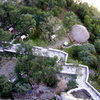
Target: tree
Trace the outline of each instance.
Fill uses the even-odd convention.
[[[39,26],[41,30],[40,37],[40,38],[46,40],[44,39],[49,39],[50,41],[50,37],[54,34],[55,34],[60,37],[60,36],[64,35],[65,31],[66,32],[61,20],[56,17],[50,16],[46,18],[44,22],[42,22]]]
[[[19,15],[19,12],[17,8],[16,9],[16,5],[10,2],[5,2],[2,6],[2,7],[4,10],[5,11],[4,16],[4,22],[6,25],[13,24],[14,24],[14,23],[16,19]]]
[[[80,20],[78,18],[75,14],[75,13],[71,11],[66,13],[63,21],[66,28],[67,28],[68,32],[70,31],[73,25],[77,24],[81,24]]]
[[[63,11],[63,9],[57,6],[56,6],[52,9],[51,13],[55,16],[56,16],[60,15]]]
[[[33,14],[37,13],[38,9],[36,8],[34,8],[26,6],[22,6],[19,8],[19,12],[22,14],[29,14],[33,15]]]
[[[9,97],[12,91],[12,83],[10,82],[6,82],[8,83],[5,83],[2,90],[1,95],[2,98],[6,98]]]
[[[79,4],[75,3],[74,2],[71,6],[72,11],[74,11],[76,13],[77,12],[79,8]]]
[[[61,66],[56,64],[57,58],[53,57],[55,58],[49,58],[40,56],[36,56],[31,54],[32,55],[24,55],[18,58],[18,60],[16,66],[16,71],[18,78],[22,79],[24,78],[31,77],[36,83],[41,82],[43,82],[50,86],[55,86],[57,82],[57,78],[56,74],[61,70]],[[28,63],[25,63],[26,62]]]
[[[55,0],[55,7],[56,6],[63,8],[67,7],[67,1],[65,0]],[[54,2],[54,0],[48,0],[53,2]]]
[[[69,49],[69,52],[71,53],[69,53],[72,58],[77,59],[80,61],[82,61],[82,63],[89,66],[95,68],[93,67],[97,67],[98,62],[96,56],[95,56],[96,54],[96,50],[93,44],[87,43],[88,44],[84,44],[80,46],[75,46]]]
[[[79,7],[76,13],[77,13],[83,22],[84,22],[84,19],[85,15],[92,16],[91,10],[90,9],[88,3],[81,3],[79,6]]]
[[[81,51],[81,47],[79,46],[75,46],[69,49],[69,53],[72,58],[77,59],[79,56],[79,52]]]
[[[84,19],[84,23],[87,28],[88,28],[91,33],[93,29],[92,24],[92,19],[87,15],[85,15]]]
[[[16,9],[9,11],[9,15],[10,23],[8,24],[15,24],[16,23],[16,19],[20,16],[20,13],[18,9],[16,7]]]
[[[94,45],[96,49],[97,52],[100,53],[100,39],[96,39],[98,40],[95,40]]]
[[[74,2],[74,0],[66,0],[68,8],[69,7],[71,7],[71,6]]]
[[[48,8],[51,9],[55,7],[56,6],[63,8],[67,6],[67,4],[66,0],[39,0],[38,5],[38,7],[44,9],[44,10]]]
[[[4,29],[0,29],[0,41],[7,41],[7,42],[11,39],[12,33],[11,33],[7,31],[2,30]]]
[[[30,89],[31,91],[31,85],[30,87],[29,83],[21,83],[19,82],[15,84],[14,89],[16,92],[21,93],[27,93]]]
[[[16,29],[20,32],[25,34],[26,33],[30,33],[30,28],[33,28],[34,30],[36,23],[33,17],[31,16],[33,15],[27,14],[23,14],[17,19],[16,24]]]
[[[85,51],[83,50],[79,52],[79,55],[80,59],[83,57],[91,56],[92,55],[89,51]]]
[[[0,91],[2,91],[4,84],[8,81],[6,77],[3,75],[1,75],[0,78]]]
[[[100,86],[100,77],[99,75],[97,81]]]
[[[38,4],[39,0],[24,0],[24,2],[26,6],[30,6],[34,7]]]
[[[82,57],[81,60],[83,63],[93,68],[96,68],[98,63],[96,56],[92,55],[90,56]]]
[[[96,54],[96,50],[93,44],[87,43],[88,44],[84,44],[81,46],[81,50],[88,51],[92,54]]]
[[[2,98],[6,98],[9,97],[10,93],[11,95],[12,89],[12,83],[8,81],[7,77],[6,77],[3,75],[1,75],[0,78],[0,95]]]
[[[3,10],[1,6],[0,9],[0,21],[2,21],[4,16],[5,10],[4,12],[4,8]]]
[[[95,36],[100,36],[100,25],[96,25],[96,23],[94,27],[94,32]]]
[[[32,57],[24,56],[19,59],[18,60],[16,67],[16,71],[19,76],[23,78],[22,75],[22,74],[24,75],[25,73],[28,77],[32,77],[33,79],[36,83],[41,82],[43,82],[50,86],[52,86],[56,85],[57,81],[57,76],[56,78],[57,71],[58,73],[60,69],[61,68],[56,65],[56,60],[53,58],[49,58],[49,59],[41,57]],[[26,62],[28,63],[25,63]]]
[[[32,55],[32,46],[33,48],[32,42],[33,41],[29,40],[28,41],[24,43],[23,41],[17,50],[16,50],[18,55],[20,56],[21,55]]]
[[[8,42],[10,41],[12,37],[12,33],[11,33],[7,31],[2,30],[4,29],[0,29],[0,44],[3,48],[4,49],[6,43],[6,45],[10,45]]]

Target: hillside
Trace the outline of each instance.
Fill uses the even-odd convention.
[[[91,85],[93,85],[100,93],[100,12],[95,8],[91,6],[90,6],[86,3],[78,3],[73,1],[75,0],[0,0],[0,51],[1,49],[0,56],[0,72],[2,72],[0,77],[0,97],[3,98],[7,98],[15,96],[16,98],[25,95],[26,95],[31,92],[29,90],[33,89],[34,91],[34,86],[39,86],[37,90],[41,88],[41,83],[45,89],[51,93],[52,97],[55,95],[56,90],[56,94],[67,91],[78,86],[76,82],[77,75],[72,76],[68,75],[68,79],[72,79],[71,80],[70,84],[70,80],[66,83],[62,82],[64,83],[62,88],[65,88],[60,90],[60,88],[57,89],[58,79],[56,74],[60,72],[62,68],[61,68],[64,59],[60,59],[62,62],[58,63],[57,62],[60,58],[55,57],[50,59],[47,53],[45,58],[40,55],[36,56],[33,55],[32,50],[33,46],[37,46],[42,47],[49,49],[49,48],[58,49],[63,51],[69,54],[68,61],[68,63],[74,63],[75,66],[79,64],[83,64],[88,66],[90,70],[90,74],[89,81]],[[17,53],[1,52],[5,50],[10,50],[12,46],[17,44],[21,44],[22,45],[18,47]],[[8,72],[6,71],[9,66],[10,74],[15,72],[14,77],[16,76],[16,80],[13,82],[9,82],[9,70]],[[6,73],[5,76],[2,76],[2,73]],[[55,55],[55,53],[50,55]],[[11,58],[11,61],[8,59]],[[72,80],[73,79],[74,79],[74,83]],[[10,70],[10,69],[10,68],[14,70]],[[43,90],[42,92],[39,94],[42,94]],[[67,83],[67,87],[66,86]]]

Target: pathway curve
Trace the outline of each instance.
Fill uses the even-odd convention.
[[[38,47],[34,46],[33,49],[33,54],[45,56],[52,57],[57,56],[58,58],[58,63],[62,58],[64,62],[64,65],[62,66],[63,68],[61,72],[62,73],[67,74],[65,75],[70,74],[77,74],[77,78],[76,80],[78,84],[78,89],[82,89],[82,88],[84,89],[85,88],[92,97],[93,100],[100,100],[100,94],[93,86],[89,84],[88,80],[89,76],[89,71],[88,66],[82,65],[81,64],[77,65],[68,63],[66,63],[68,57],[68,53],[64,53],[66,52],[60,50],[54,49],[49,48],[47,49],[40,47]],[[5,49],[4,51],[12,52],[16,52],[16,48],[21,44],[14,44],[12,47],[12,48]],[[75,91],[75,89],[71,89],[73,90],[68,91],[68,93],[72,93],[70,92]]]

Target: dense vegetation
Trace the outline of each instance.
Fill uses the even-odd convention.
[[[10,82],[9,81],[3,74],[1,77],[0,75],[0,97],[4,98],[11,97],[12,87],[12,83]]]
[[[43,82],[50,86],[55,86],[57,82],[56,76],[55,74],[60,71],[59,66],[56,65],[56,58],[48,58],[38,57],[32,56],[32,52],[31,49],[32,49],[27,42],[31,40],[31,46],[35,45],[44,46],[48,45],[52,43],[51,36],[55,34],[59,40],[62,36],[63,37],[67,36],[67,33],[70,32],[71,28],[74,24],[81,24],[85,25],[90,33],[90,36],[89,43],[79,46],[74,47],[67,49],[64,51],[68,52],[71,60],[80,62],[83,64],[87,65],[92,69],[95,71],[95,76],[91,76],[91,80],[96,82],[97,83],[95,84],[100,86],[100,79],[99,74],[100,76],[100,70],[98,70],[100,66],[100,13],[93,7],[89,7],[87,3],[82,3],[78,4],[76,3],[72,0],[23,0],[23,2],[17,3],[6,2],[4,3],[0,3],[0,46],[2,45],[4,48],[6,40],[8,42],[15,38],[15,43],[21,43],[20,37],[23,35],[27,35],[27,39],[24,42],[28,45],[23,45],[25,49],[26,48],[24,52],[22,50],[23,54],[24,55],[17,55],[18,59],[16,67],[16,71],[18,78],[17,82],[12,85],[4,76],[0,76],[0,96],[3,97],[8,97],[10,96],[12,91],[20,92],[20,93],[28,91],[31,88],[29,82],[29,77],[37,83],[42,82]],[[9,32],[9,30],[7,30],[11,27],[15,28],[14,29],[14,32]],[[70,88],[74,87],[72,83],[72,87],[68,87]],[[23,63],[27,61],[27,64]]]
[[[61,69],[62,69],[60,63],[58,66],[57,61],[57,57],[50,58],[48,57],[44,57],[40,55],[38,56],[33,55],[32,52],[32,47],[30,41],[25,43],[22,43],[21,47],[20,45],[19,47],[16,54],[17,60],[17,62],[15,68],[16,77],[16,81],[12,83],[11,81],[7,79],[8,78],[2,75],[0,77],[0,97],[5,98],[13,98],[12,93],[16,93],[25,94],[30,90],[31,90],[32,86],[34,83],[38,85],[38,84],[42,83],[47,85],[48,86],[54,88],[52,87],[56,87],[56,86],[59,81],[57,77],[57,73],[59,73]]]
[[[77,88],[77,84],[75,80],[70,80],[67,85],[68,86],[68,90],[72,89]]]
[[[90,69],[94,70],[95,74],[95,75],[90,74],[90,80],[95,81],[97,82],[93,82],[96,84],[92,84],[96,87],[95,88],[99,90],[99,84],[100,86],[99,80],[99,76],[100,72],[99,68],[100,64],[100,60],[99,56],[100,56],[98,52],[98,49],[95,48],[95,45],[88,43],[86,44],[85,44],[78,46],[74,46],[70,48],[65,49],[63,50],[69,53],[69,57],[68,62],[78,64],[80,63],[85,65],[89,66]],[[98,42],[97,40],[97,44],[98,46]]]
[[[32,80],[37,83],[38,83],[42,82],[47,84],[47,85],[52,87],[56,86],[58,79],[57,81],[57,77],[56,74],[61,70],[61,66],[56,63],[57,59],[57,57],[51,58],[44,57],[40,56],[34,56],[32,53],[32,49],[29,45],[25,44],[21,45],[21,48],[17,49],[19,50],[17,51],[22,53],[22,55],[20,55],[19,54],[18,59],[15,70],[17,74],[19,80],[20,80],[24,81],[29,82],[30,77],[31,79]],[[24,47],[24,52],[23,50]],[[28,63],[25,63],[26,62]]]

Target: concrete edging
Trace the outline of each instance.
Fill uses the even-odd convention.
[[[86,70],[84,74],[85,74],[85,78],[84,82],[88,87],[92,89],[92,91],[94,91],[96,95],[100,98],[100,93],[88,82],[89,74],[89,70],[88,66],[80,64],[77,64],[81,67],[86,69],[84,70]],[[75,64],[70,63],[66,63],[66,62],[68,58],[68,53],[65,52],[60,50],[50,48],[46,49],[42,47],[34,46],[34,48],[38,49],[42,49],[40,50],[44,49],[49,52],[50,51],[55,52],[59,54],[60,53],[61,55],[62,53],[64,58],[62,59],[64,59],[64,63],[66,66],[69,65],[73,66]],[[76,91],[83,88],[84,89],[90,93],[90,94],[92,93],[89,92],[87,88],[83,87],[79,87],[79,88],[69,90],[67,93],[71,93],[72,91]],[[15,43],[13,46],[15,46],[15,47],[13,50],[9,49],[4,49],[4,51],[12,52],[13,54],[13,51],[16,52],[16,49],[14,49],[17,47]],[[91,95],[91,96],[94,100],[98,100],[96,99]],[[19,45],[20,45],[20,44],[19,43]],[[59,60],[60,60],[60,59],[59,58]],[[67,74],[67,73],[66,72],[66,74]],[[100,99],[99,98],[99,100],[100,100]]]

